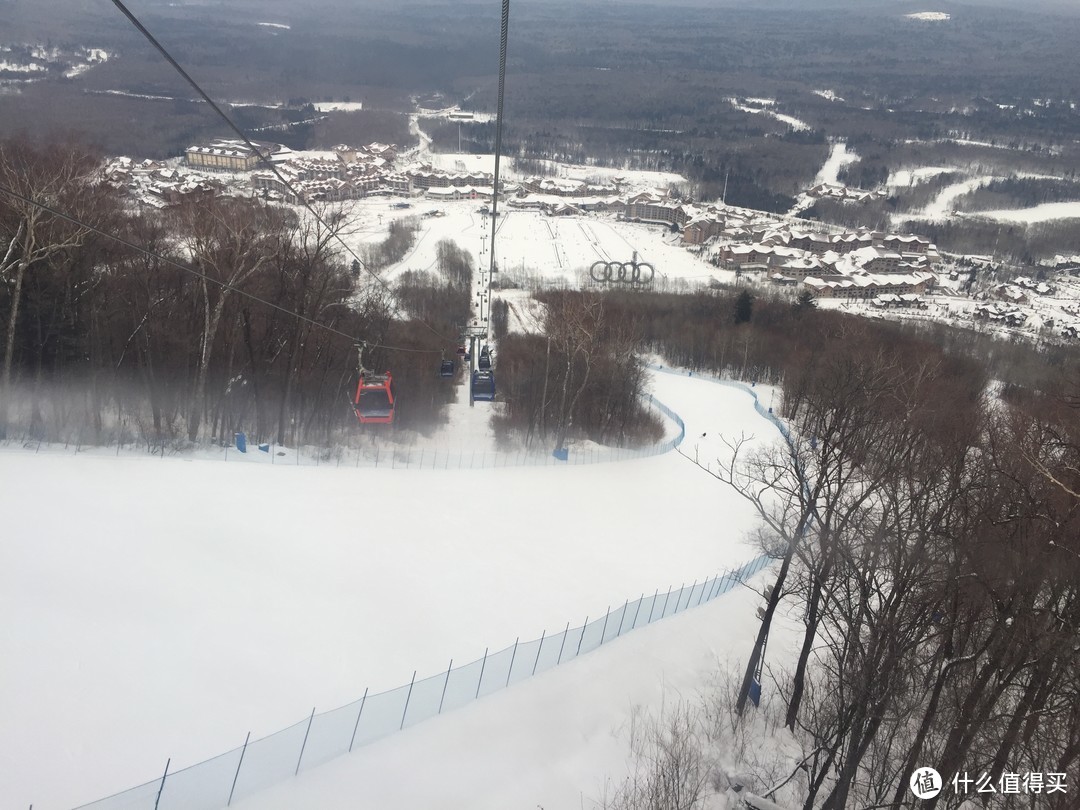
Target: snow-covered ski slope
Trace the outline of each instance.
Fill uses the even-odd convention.
[[[0,453],[0,614],[0,654],[5,662],[0,700],[0,795],[13,807],[66,808],[154,779],[171,756],[173,771],[238,746],[249,730],[255,740],[319,711],[407,682],[415,669],[422,678],[497,648],[603,614],[607,606],[735,567],[756,555],[743,536],[755,521],[743,502],[678,454],[607,465],[469,470],[387,470],[296,467],[135,458],[74,457],[11,451]],[[779,441],[775,428],[754,412],[750,395],[703,380],[662,374],[653,376],[653,392],[687,421],[686,451],[714,461],[726,452],[720,435],[754,434],[762,441]],[[621,677],[615,673],[595,688],[619,693]],[[706,608],[722,621],[723,598]]]

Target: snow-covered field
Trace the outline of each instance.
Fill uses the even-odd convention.
[[[905,169],[892,172],[887,179],[885,185],[890,188],[902,188],[916,185],[948,172],[957,170],[955,168],[945,167],[922,167],[915,169]]]
[[[811,129],[810,125],[803,121],[794,117],[776,112],[769,108],[776,103],[770,99],[757,99],[747,98],[746,101],[760,106],[749,106],[745,104],[741,104],[734,98],[727,99],[735,109],[752,114],[763,114],[786,124],[795,131],[807,131]]]
[[[995,179],[993,176],[985,175],[961,181],[950,185],[942,189],[926,207],[921,212],[908,212],[893,214],[894,221],[909,219],[922,218],[930,220],[942,220],[952,215],[956,200],[963,196],[987,185]]]
[[[674,234],[662,226],[620,221],[613,217],[597,215],[551,217],[535,212],[500,208],[496,259],[501,272],[509,279],[577,284],[595,261],[630,261],[636,250],[639,261],[652,263],[656,270],[656,284],[684,281],[690,284],[706,284],[711,278],[728,279],[733,274],[716,268],[683,248]],[[449,238],[469,252],[481,267],[489,266],[491,238],[489,218],[478,212],[484,201],[445,202],[416,199],[405,209],[394,208],[396,200],[370,198],[343,204],[355,223],[345,240],[358,254],[364,245],[383,240],[391,219],[416,217],[420,228],[414,245],[401,261],[383,270],[383,276],[390,280],[406,270],[435,271],[436,251],[439,241]],[[441,216],[424,216],[437,211]]]
[[[1058,202],[1054,203],[1045,203],[1034,207],[1021,209],[980,211],[973,215],[1003,222],[1026,224],[1033,224],[1063,219],[1080,218],[1080,202]]]
[[[0,542],[0,614],[19,619],[0,624],[4,687],[0,695],[0,794],[11,807],[65,808],[153,779],[171,756],[173,771],[240,745],[249,730],[254,738],[359,697],[366,686],[375,691],[443,670],[451,658],[458,662],[601,612],[625,599],[713,574],[756,555],[743,539],[755,520],[739,499],[675,452],[645,460],[588,466],[470,470],[361,470],[26,452],[22,448],[0,452],[0,512],[6,519]],[[525,692],[497,697],[378,745],[358,776],[332,765],[316,802],[285,793],[265,806],[324,806],[356,799],[359,783],[379,807],[413,807],[425,788],[442,791],[438,806],[497,806],[498,796],[530,808],[549,794],[566,805],[597,786],[581,780],[618,766],[626,749],[610,737],[637,701],[659,708],[665,681],[688,688],[720,648],[751,633],[750,607],[735,600],[729,617],[720,599],[666,638],[663,625],[648,629],[637,641],[614,644]],[[686,452],[711,461],[725,453],[719,436],[747,432],[766,442],[779,440],[774,428],[754,412],[748,394],[699,379],[657,373],[653,391],[687,422]],[[481,797],[471,792],[499,749],[516,767],[490,782],[499,788]],[[455,423],[475,432],[477,409]],[[546,694],[565,703],[535,705]],[[623,656],[602,664],[609,648]],[[439,782],[453,769],[461,779]]]

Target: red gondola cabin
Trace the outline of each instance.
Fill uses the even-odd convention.
[[[392,424],[394,420],[395,404],[391,374],[387,372],[383,374],[361,374],[354,401],[354,409],[360,424]]]

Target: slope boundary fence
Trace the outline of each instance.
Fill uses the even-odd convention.
[[[763,405],[759,398],[755,387],[739,381],[726,379],[714,375],[697,372],[669,368],[656,364],[649,364],[649,368],[655,371],[676,376],[692,377],[704,380],[743,391],[752,397],[755,411],[775,426],[790,447],[794,443],[790,430],[784,422],[773,413],[772,407]]]
[[[450,663],[444,671],[418,680],[415,673],[409,683],[374,695],[366,690],[360,699],[328,712],[316,712],[289,727],[261,739],[245,741],[242,746],[182,770],[171,772],[167,763],[161,777],[112,796],[81,806],[75,810],[216,810],[400,730],[458,708],[593,651],[627,633],[719,598],[770,565],[772,558],[762,554],[737,569],[651,595],[644,594],[583,623],[528,641],[516,640],[512,645],[460,666]]]

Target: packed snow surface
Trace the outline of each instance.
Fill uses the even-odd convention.
[[[860,158],[856,153],[848,151],[846,142],[839,141],[832,144],[829,156],[814,180],[814,185],[821,184],[839,184],[839,172],[845,166],[857,162]]]
[[[25,450],[17,446],[0,449],[0,515],[0,614],[19,619],[0,624],[5,689],[0,694],[0,794],[12,807],[67,808],[155,779],[171,756],[173,771],[213,756],[305,718],[314,706],[322,711],[406,682],[415,669],[421,678],[494,649],[604,613],[606,606],[738,566],[758,553],[744,539],[755,522],[744,502],[676,452],[643,460],[568,467],[394,470],[237,463],[211,460]],[[652,391],[684,417],[688,428],[684,451],[714,465],[727,452],[720,436],[755,435],[755,443],[779,441],[775,428],[755,413],[747,393],[696,378],[655,374]],[[590,663],[570,685],[617,702],[637,699],[618,670],[599,676]],[[553,709],[531,706],[507,745],[525,746],[539,731],[528,725]],[[641,661],[643,678],[654,688],[667,667],[663,657]],[[445,755],[501,745],[467,738],[453,743]],[[524,787],[545,781],[546,764],[537,759]],[[481,406],[452,423],[475,431]],[[608,734],[608,720],[594,716],[590,733]],[[442,747],[447,726],[441,726],[424,746]],[[712,635],[723,614],[710,607]],[[708,654],[701,648],[687,653],[698,664]],[[480,724],[495,716],[485,707]]]
[[[946,21],[951,19],[951,15],[943,12],[917,12],[904,15],[909,19],[925,21]]]
[[[344,111],[348,112],[359,111],[363,109],[363,102],[320,102],[312,104],[319,112],[340,111]]]
[[[770,99],[755,99],[747,98],[746,102],[758,104],[760,106],[750,106],[738,103],[738,99],[731,98],[727,100],[738,110],[749,113],[766,115],[786,124],[795,131],[807,131],[811,129],[810,125],[803,121],[792,116],[775,112],[770,108],[775,105],[775,101]]]
[[[979,211],[972,215],[1003,222],[1023,224],[1033,224],[1063,219],[1080,218],[1080,201],[1045,203],[1033,207],[1020,209]]]
[[[957,170],[949,167],[919,167],[921,168],[899,170],[892,172],[887,179],[885,185],[891,188],[900,188],[912,186],[929,180],[942,174]]]

